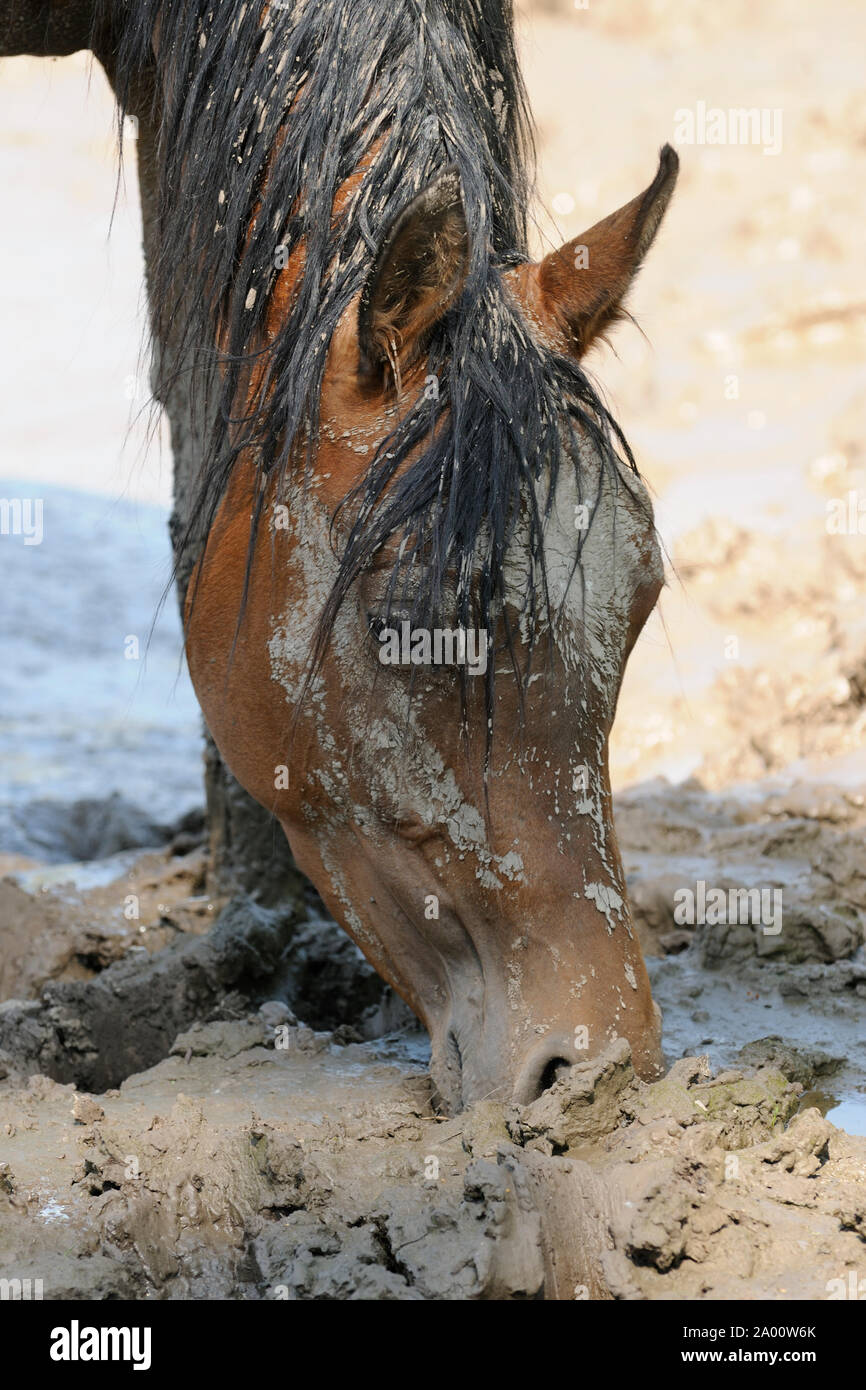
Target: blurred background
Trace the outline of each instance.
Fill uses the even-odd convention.
[[[557,240],[572,236],[634,195],[649,179],[657,146],[668,138],[678,147],[683,168],[673,207],[630,301],[642,333],[625,324],[592,362],[656,496],[658,526],[673,562],[667,593],[630,669],[616,735],[614,766],[620,784],[659,770],[678,777],[699,769],[709,785],[748,780],[795,766],[798,773],[827,772],[866,781],[864,696],[866,535],[828,535],[827,502],[859,488],[863,504],[866,410],[866,266],[864,260],[866,101],[859,69],[866,12],[843,0],[819,7],[797,0],[710,5],[682,0],[590,0],[587,8],[541,0],[523,5],[524,64],[539,132],[541,202],[555,214],[541,221],[540,232]],[[754,107],[778,115],[782,152],[765,154],[761,145],[690,145],[677,138],[677,112]]]
[[[167,435],[149,407],[140,211],[131,125],[124,138],[126,164],[119,177],[113,96],[101,68],[84,53],[63,60],[7,59],[0,64],[0,165],[10,213],[3,226],[0,287],[5,332],[0,347],[4,431],[0,446],[0,496],[42,499],[43,543],[26,546],[14,536],[2,538],[4,658],[0,675],[0,753],[5,773],[0,799],[0,850],[78,857],[46,800],[120,796],[155,821],[171,820],[202,799],[199,724],[196,703],[180,659],[180,632],[172,593],[153,636],[150,632],[169,573],[170,554],[166,528],[173,476]]]

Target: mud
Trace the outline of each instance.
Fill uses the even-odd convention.
[[[405,1035],[340,1047],[330,1035],[278,1021],[285,1010],[276,1002],[243,1020],[197,1028],[179,1037],[170,1057],[96,1099],[42,1077],[1,1093],[0,1118],[4,1155],[0,1179],[2,1262],[8,1277],[40,1279],[47,1298],[437,1299],[584,1298],[824,1298],[862,1264],[866,1139],[847,1136],[812,1108],[796,1114],[803,1087],[772,1067],[729,1070],[712,1078],[706,1057],[682,1059],[654,1086],[635,1081],[624,1043],[531,1106],[504,1111],[488,1102],[455,1121],[433,1115],[424,1060]]]
[[[0,1263],[8,1277],[42,1279],[45,1297],[485,1299],[522,1298],[826,1298],[861,1265],[866,1219],[866,1139],[855,1134],[864,1068],[862,1019],[866,964],[848,937],[797,929],[783,949],[768,957],[752,928],[717,934],[695,927],[685,949],[664,953],[670,923],[662,911],[640,913],[672,1064],[666,1078],[650,1086],[636,1080],[625,1042],[565,1074],[532,1106],[504,1108],[487,1100],[455,1120],[433,1110],[427,1043],[350,945],[308,905],[280,918],[243,899],[224,906],[214,927],[201,893],[201,851],[179,855],[145,852],[117,879],[118,860],[81,866],[82,880],[109,877],[108,886],[74,887],[74,868],[18,871],[0,884],[31,905],[20,921],[43,945],[41,980],[32,954],[18,977],[32,997],[0,1004]],[[702,872],[724,874],[732,811],[714,795],[693,788],[684,822],[680,792],[655,786],[624,798],[621,824],[627,854],[648,881],[651,847],[669,873],[686,841]],[[143,950],[129,934],[119,941],[103,897],[119,885],[146,888],[137,936],[163,932]],[[91,943],[90,978],[69,978],[69,943],[86,925]],[[779,822],[754,819],[735,828],[774,844]],[[98,939],[125,953],[96,970]],[[3,963],[13,970],[22,941],[10,935]],[[838,1129],[820,1111],[842,1116]]]

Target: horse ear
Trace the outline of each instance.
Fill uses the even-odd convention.
[[[358,324],[361,375],[381,375],[385,364],[390,364],[399,388],[400,372],[420,354],[433,329],[461,294],[466,279],[469,257],[469,237],[458,172],[452,165],[408,204],[388,228],[361,297]]]
[[[658,172],[652,184],[640,195],[546,258],[538,266],[538,278],[545,306],[566,332],[569,349],[579,357],[586,353],[592,343],[623,315],[623,299],[653,242],[673,193],[679,169],[679,157],[669,144],[661,149]]]

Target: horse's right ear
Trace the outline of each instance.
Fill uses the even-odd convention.
[[[675,188],[679,166],[678,156],[671,146],[665,145],[661,150],[657,174],[651,185],[639,196],[546,258],[535,268],[543,304],[561,329],[569,351],[580,358],[598,338],[623,315],[622,304],[628,290],[655,238]]]
[[[469,235],[457,169],[450,166],[399,213],[385,234],[361,298],[358,321],[359,369],[363,377],[380,379],[389,365],[399,391],[402,372],[421,355],[435,326],[458,299],[465,283],[469,259]]]

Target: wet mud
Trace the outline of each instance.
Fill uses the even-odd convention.
[[[347,939],[306,900],[277,909],[208,896],[206,856],[193,827],[172,832],[133,805],[16,811],[22,853],[0,863],[0,1266],[5,1277],[42,1279],[45,1298],[404,1299],[824,1299],[849,1296],[866,1276],[866,559],[863,357],[866,325],[859,190],[866,172],[866,122],[854,3],[802,4],[607,3],[581,11],[555,0],[525,6],[524,64],[540,136],[542,198],[557,214],[538,226],[539,244],[575,236],[640,188],[678,108],[701,99],[743,105],[743,52],[786,118],[780,157],[745,148],[683,148],[678,199],[631,304],[649,339],[625,325],[595,369],[626,428],[651,491],[669,560],[669,587],[630,661],[611,748],[617,826],[634,914],[663,1020],[667,1074],[653,1085],[636,1081],[624,1043],[570,1072],[527,1108],[483,1102],[456,1119],[433,1111],[426,1040]],[[706,910],[710,894],[755,893],[771,910],[733,919]]]
[[[779,854],[778,817],[740,820],[711,792],[655,786],[623,797],[620,825],[639,923],[664,1017],[669,1071],[654,1085],[636,1080],[624,1041],[562,1076],[540,1099],[523,1108],[483,1102],[456,1119],[434,1113],[426,1040],[338,930],[304,906],[279,918],[241,900],[217,910],[216,926],[201,893],[201,852],[152,851],[61,869],[10,866],[0,889],[18,894],[20,931],[41,941],[42,979],[18,937],[9,937],[2,965],[23,996],[0,1004],[0,1262],[18,1278],[41,1279],[45,1297],[308,1299],[825,1298],[860,1265],[866,1229],[866,1138],[863,1132],[863,1016],[866,970],[853,928],[830,928],[815,911],[825,891],[819,878],[803,896],[799,929],[768,955],[759,928],[675,928],[660,874],[689,877],[677,856],[722,883],[733,838],[745,839],[752,859],[773,846],[783,870],[797,860]],[[126,886],[146,887],[134,936],[119,926]],[[87,978],[74,944],[89,941]],[[800,850],[795,817],[784,842]]]

